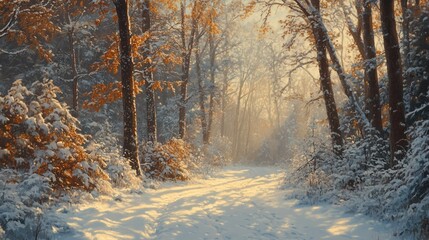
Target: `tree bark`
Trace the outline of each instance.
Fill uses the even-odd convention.
[[[325,103],[325,106],[329,123],[334,150],[335,154],[341,155],[342,151],[343,143],[342,134],[340,130],[340,123],[333,92],[329,69],[329,65],[326,53],[326,50],[323,44],[322,40],[317,40],[318,42],[316,48],[318,53],[317,56],[317,60],[319,65],[320,83]]]
[[[348,15],[350,14],[343,3],[342,5],[345,15],[347,24],[349,31],[352,36],[361,56],[364,61],[365,74],[364,78],[365,92],[365,102],[366,116],[372,127],[381,134],[382,130],[381,112],[378,82],[376,63],[376,55],[374,39],[374,33],[372,27],[372,14],[371,3],[366,0],[356,0],[355,4],[358,17],[358,21],[356,26],[354,26],[352,21]],[[363,40],[361,37],[361,32],[363,32]]]
[[[317,60],[319,67],[320,84],[322,93],[324,98],[325,106],[329,123],[334,152],[341,157],[342,154],[343,143],[342,134],[340,128],[340,123],[333,91],[329,68],[329,64],[327,56],[325,40],[323,29],[316,24],[312,24],[312,29],[316,42]],[[320,7],[320,0],[312,0],[313,4],[318,11]]]
[[[153,72],[151,68],[151,62],[152,52],[151,48],[150,37],[145,41],[145,47],[143,53],[145,63],[143,71],[144,79],[146,82],[146,97],[147,117],[147,121],[148,141],[157,142],[157,125],[156,108],[156,104],[155,93],[153,87],[154,81],[153,76]],[[150,0],[143,0],[142,11],[142,30],[143,34],[150,34],[151,25],[150,6],[151,3]]]
[[[207,137],[207,142],[211,141],[210,140],[212,129],[213,120],[214,112],[214,106],[215,98],[214,100],[215,86],[215,73],[216,49],[213,32],[209,32],[209,49],[210,69],[210,84],[209,107],[208,116]]]
[[[242,148],[242,142],[244,142],[244,140],[242,137],[243,129],[245,125],[245,121],[248,110],[249,105],[249,101],[251,94],[251,92],[250,91],[247,95],[246,99],[244,103],[244,108],[241,115],[241,120],[238,118],[237,124],[238,128],[238,132],[236,138],[236,147],[234,157],[234,159],[238,161],[239,159]],[[240,112],[240,111],[241,110],[237,111]],[[243,97],[245,96],[244,94]]]
[[[366,81],[365,85],[366,93],[366,109],[369,111],[368,118],[374,128],[381,134],[383,130],[381,115],[380,97],[377,72],[376,52],[372,19],[372,7],[370,1],[365,0],[364,7],[362,15],[363,29],[363,36],[365,51],[365,77]]]
[[[220,128],[221,132],[221,137],[225,137],[225,113],[227,105],[228,80],[229,76],[229,68],[228,64],[223,63],[223,77],[222,81],[221,100],[221,124]],[[230,59],[229,52],[229,34],[228,25],[229,21],[228,14],[225,14],[225,19],[224,40],[224,44],[225,48],[224,50],[225,54],[223,55],[223,59]]]
[[[185,137],[186,119],[186,107],[185,107],[187,95],[187,86],[189,75],[189,64],[187,64],[189,60],[187,53],[186,41],[185,30],[186,32],[185,23],[185,6],[183,2],[181,2],[181,28],[182,50],[182,72],[180,90],[180,94],[181,98],[179,104],[179,138],[183,139]]]
[[[350,13],[349,11],[344,4],[345,3],[341,3],[345,17],[347,26],[350,33],[357,47],[359,52],[362,57],[363,60],[365,55],[365,50],[364,43],[361,37],[361,31],[363,23],[362,14],[362,1],[367,1],[365,0],[356,0],[355,3],[357,13],[358,17],[358,21],[356,25],[356,27],[353,23],[352,20],[349,15]]]
[[[227,102],[228,81],[228,68],[227,66],[223,73],[222,93],[221,106],[221,137],[224,137],[225,135],[225,114]]]
[[[253,128],[252,122],[256,119],[258,119],[258,117],[256,117],[252,118],[254,114],[253,115],[254,102],[255,102],[253,98],[254,98],[254,94],[253,90],[251,90],[250,97],[249,95],[250,101],[249,108],[247,116],[248,117],[247,122],[247,127],[246,142],[244,150],[244,156],[246,156],[247,158],[249,151],[249,147],[251,138],[252,126]],[[253,85],[252,83],[250,89],[253,89]]]
[[[179,104],[179,138],[184,140],[186,133],[186,113],[187,91],[187,87],[189,80],[189,76],[191,56],[194,45],[194,41],[198,20],[196,15],[192,13],[191,26],[191,31],[188,43],[186,40],[186,15],[185,13],[186,9],[185,3],[181,0],[180,10],[181,8],[181,29],[182,53],[182,71],[180,92],[181,98]],[[195,2],[192,10],[193,12],[197,10],[197,2]]]
[[[131,167],[135,170],[137,175],[140,176],[141,172],[138,156],[138,141],[137,132],[136,107],[134,89],[134,81],[133,74],[134,66],[131,49],[131,34],[129,17],[128,12],[129,0],[112,0],[115,5],[118,19],[118,23],[120,42],[120,61],[122,85],[123,105],[123,110],[124,132],[123,153],[124,157],[130,160]]]
[[[410,53],[411,49],[410,34],[410,30],[411,12],[408,6],[408,0],[401,0],[402,16],[402,29],[403,37],[402,39],[404,63],[404,68],[407,69],[410,67]],[[405,83],[407,88],[406,89],[408,90],[411,89],[412,80],[410,75],[405,72],[404,76],[405,78]],[[411,92],[407,90],[406,98],[407,105],[407,109],[409,109],[411,101]]]
[[[182,78],[182,82],[180,87],[180,91],[181,97],[179,105],[179,138],[184,140],[186,132],[186,108],[187,88],[187,81],[183,80],[188,78],[184,76]]]
[[[348,98],[354,109],[358,115],[360,122],[363,126],[370,126],[370,122],[368,120],[365,113],[359,103],[357,98],[348,82],[350,77],[344,70],[337,55],[332,41],[329,35],[319,10],[319,0],[312,0],[312,3],[305,3],[309,5],[305,5],[303,1],[295,0],[295,2],[304,15],[305,15],[310,22],[311,28],[315,28],[319,29],[321,35],[325,45],[326,49],[329,54],[332,64],[333,70],[337,72],[341,85],[345,94]]]
[[[205,104],[205,93],[204,89],[200,63],[201,63],[199,44],[199,39],[197,36],[195,44],[196,45],[195,54],[195,65],[197,77],[198,84],[199,98],[200,111],[202,133],[203,139],[203,143],[205,144],[209,144],[208,128],[206,115]]]
[[[390,132],[390,143],[391,159],[389,164],[392,168],[396,164],[398,160],[404,157],[407,146],[407,140],[405,132],[406,131],[405,122],[405,114],[403,98],[403,84],[402,69],[399,43],[394,13],[394,1],[388,0],[380,0],[380,9],[384,44],[389,82],[389,107],[391,131]]]
[[[69,45],[69,51],[71,64],[72,76],[72,107],[73,111],[76,116],[78,115],[78,100],[79,96],[78,85],[78,79],[77,56],[75,46],[75,40],[74,38],[75,30],[74,26],[69,29],[67,33]],[[69,13],[66,9],[67,13],[68,24],[71,26],[72,24],[70,13]]]
[[[239,137],[240,131],[239,133],[240,112],[242,95],[242,91],[244,86],[245,81],[244,79],[240,79],[239,87],[238,92],[237,101],[235,111],[234,125],[233,143],[233,156],[236,161],[238,159],[236,159],[238,155]]]
[[[74,114],[78,115],[78,100],[79,96],[78,85],[78,79],[77,60],[77,56],[74,44],[74,36],[73,38],[74,32],[72,28],[68,33],[69,45],[71,63],[72,77],[73,78],[72,85],[73,85],[72,90],[73,94],[72,98],[72,107]]]

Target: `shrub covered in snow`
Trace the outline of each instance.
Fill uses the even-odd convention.
[[[75,188],[90,190],[96,187],[98,179],[108,179],[102,168],[106,165],[102,158],[88,154],[84,146],[87,140],[79,131],[77,126],[78,120],[71,115],[66,105],[57,101],[57,94],[61,91],[51,81],[35,82],[29,91],[18,79],[5,96],[0,96],[0,167],[37,174],[47,178],[53,189],[64,190]]]
[[[91,156],[96,156],[100,157],[104,160],[105,164],[104,169],[109,176],[109,180],[113,187],[118,187],[122,188],[126,187],[130,188],[136,187],[140,184],[142,179],[136,176],[135,171],[131,167],[128,160],[122,157],[121,151],[121,147],[119,146],[118,139],[112,131],[112,127],[107,121],[101,124],[93,122],[90,124],[92,128],[99,129],[93,135],[91,140],[87,148]]]
[[[285,181],[290,185],[297,187],[294,197],[295,197],[301,200],[305,203],[312,203],[320,201],[331,201],[328,199],[333,197],[332,194],[334,187],[333,167],[338,158],[333,152],[328,150],[324,144],[321,144],[318,150],[297,156],[292,160],[289,166],[289,171],[286,177]]]
[[[10,169],[5,169],[0,171],[0,187],[1,191],[0,198],[0,235],[1,239],[29,239],[29,235],[34,239],[46,239],[60,231],[66,231],[68,228],[65,223],[53,215],[46,214],[46,210],[54,200],[50,196],[53,190],[50,185],[50,179],[46,177],[35,174],[23,174]]]
[[[384,186],[385,193],[384,198],[387,199],[383,208],[385,218],[399,220],[402,224],[403,231],[410,232],[425,239],[429,238],[429,120],[424,120],[416,122],[410,133],[411,138],[410,149],[405,159],[401,161],[396,170],[392,172],[394,180]]]
[[[131,187],[136,186],[140,183],[140,179],[136,177],[127,160],[122,157],[115,137],[110,131],[110,124],[98,124],[99,130],[94,134],[90,143],[84,135],[79,133],[78,120],[70,114],[68,107],[57,99],[57,94],[61,91],[51,81],[35,82],[28,90],[19,80],[14,82],[11,88],[5,96],[0,96],[0,239],[27,239],[32,238],[47,239],[60,231],[68,231],[67,225],[57,218],[54,213],[50,214],[49,208],[60,199],[69,199],[69,196],[78,195],[85,192],[97,193],[93,191],[108,193],[112,190],[112,186],[119,187]]]
[[[291,170],[286,180],[289,184],[293,183],[297,188],[294,197],[301,199],[305,203],[311,203],[322,201],[345,205],[351,210],[380,218],[387,221],[392,221],[396,223],[398,228],[398,234],[413,235],[420,239],[428,239],[429,233],[429,120],[422,120],[416,122],[409,131],[410,141],[410,148],[405,158],[398,163],[394,168],[389,168],[387,164],[389,160],[388,143],[375,135],[369,135],[365,138],[352,140],[345,147],[343,157],[338,157],[328,151],[329,147],[322,144],[316,147],[317,151],[304,154],[300,158],[296,158]]]
[[[190,175],[188,168],[193,164],[191,160],[191,153],[189,144],[188,144],[182,140],[173,138],[166,143],[165,144],[148,142],[142,145],[142,154],[143,158],[141,162],[143,171],[148,178],[164,181],[169,180],[182,180],[180,181],[188,180]]]
[[[197,174],[208,174],[217,168],[225,166],[231,163],[232,159],[232,145],[230,141],[225,137],[215,136],[209,144],[195,143],[191,145],[192,151],[192,157],[191,159],[194,164],[192,164],[190,169],[192,173]]]

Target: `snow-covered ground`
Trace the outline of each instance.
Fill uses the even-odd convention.
[[[349,239],[376,240],[393,239],[391,229],[387,226],[363,216],[347,215],[341,208],[329,205],[323,206],[299,206],[295,200],[285,200],[284,196],[288,191],[279,190],[279,184],[283,176],[281,171],[275,168],[257,167],[246,167],[240,166],[227,168],[210,179],[196,180],[186,183],[171,183],[163,184],[157,190],[149,189],[142,193],[124,193],[114,199],[105,197],[90,204],[83,204],[76,206],[67,213],[59,213],[76,231],[71,234],[61,236],[57,239],[98,239],[102,240],[115,239],[164,239],[168,240],[177,239],[189,240],[200,239],[286,239]]]

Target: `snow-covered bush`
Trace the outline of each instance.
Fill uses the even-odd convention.
[[[163,119],[157,123],[158,125],[158,136],[159,134],[158,140],[162,142],[167,141],[167,140],[172,138],[178,134],[177,123],[178,110],[177,107],[177,102],[179,98],[178,96],[168,97],[165,104],[163,104],[157,108],[157,115],[158,119]],[[165,94],[167,93],[162,93]]]
[[[343,157],[339,159],[335,168],[336,176],[335,174],[336,182],[335,180],[336,187],[342,189],[346,188],[349,190],[358,190],[365,186],[372,186],[379,183],[374,181],[373,177],[377,174],[381,174],[384,169],[386,169],[389,158],[389,145],[387,141],[381,138],[376,134],[369,134],[370,130],[368,130],[368,134],[362,139],[356,139],[347,143],[344,149]],[[381,178],[377,178],[377,180],[381,180]]]
[[[231,163],[232,159],[231,145],[232,145],[228,139],[219,137],[215,137],[210,144],[202,145],[193,144],[191,149],[192,154],[190,159],[191,163],[188,165],[188,169],[191,174],[197,176],[201,177],[205,177],[209,176],[217,170],[221,168],[226,166]]]
[[[296,188],[296,191],[293,197],[300,199],[303,203],[313,203],[319,201],[329,201],[331,200],[334,187],[334,177],[333,175],[334,167],[340,159],[333,153],[330,141],[329,140],[329,133],[318,128],[317,124],[323,123],[315,119],[314,121],[307,130],[307,138],[296,144],[298,149],[293,158],[285,161],[286,162],[287,172],[285,179],[285,184]]]
[[[410,102],[405,105],[410,107],[406,121],[414,123],[416,121],[429,118],[429,107],[427,103],[429,102],[429,56],[429,49],[427,46],[427,40],[429,36],[429,8],[426,3],[426,6],[421,8],[419,12],[413,18],[410,24],[411,33],[410,38],[411,51],[409,53],[410,66],[406,68],[404,73],[411,83],[409,88],[405,88],[405,100]]]
[[[327,148],[319,148],[321,150],[307,154],[303,154],[294,158],[289,166],[289,170],[284,181],[289,185],[296,187],[297,189],[294,196],[299,199],[304,203],[312,203],[322,201],[332,201],[334,185],[333,166],[338,159],[332,151],[327,150]]]
[[[409,130],[409,136],[411,137],[410,148],[405,158],[400,161],[394,168],[387,168],[388,155],[383,159],[372,156],[373,161],[361,174],[363,181],[360,185],[358,190],[350,193],[350,199],[345,203],[349,208],[355,211],[382,218],[383,220],[394,221],[398,226],[400,234],[411,234],[415,236],[419,239],[427,239],[429,236],[429,142],[429,120],[423,120],[415,123],[413,127]]]
[[[191,149],[189,145],[182,140],[173,138],[165,144],[157,143],[147,142],[142,145],[142,168],[147,178],[163,181],[170,180],[179,180],[183,181],[189,179],[190,175],[188,168],[193,164],[191,160]]]
[[[98,179],[108,179],[102,168],[106,165],[101,157],[90,155],[84,147],[87,140],[79,131],[77,126],[78,120],[71,115],[66,105],[57,100],[57,94],[61,90],[50,81],[35,82],[29,90],[22,84],[21,80],[17,80],[5,96],[0,96],[0,166],[25,172],[34,173],[48,178],[51,186],[56,190],[65,190],[75,188],[90,190],[96,187]]]
[[[402,230],[411,233],[424,239],[429,238],[429,120],[423,120],[415,123],[414,127],[410,131],[411,140],[410,145],[410,149],[406,158],[399,163],[397,168],[392,174],[395,179],[384,186],[385,195],[383,197],[388,200],[383,205],[384,214],[383,217],[387,219],[393,219],[402,223]]]
[[[193,158],[193,162],[197,165],[201,167],[205,165],[215,167],[223,167],[231,163],[232,159],[232,143],[228,138],[224,137],[217,136],[212,138],[211,144],[204,145],[198,144],[193,144],[192,148]]]
[[[121,153],[121,147],[119,146],[118,139],[112,131],[112,125],[106,121],[102,124],[96,123],[94,122],[90,124],[94,129],[98,129],[98,131],[94,133],[92,138],[87,148],[91,155],[100,157],[105,161],[104,171],[108,174],[110,183],[115,187],[119,187],[122,188],[126,187],[131,188],[138,187],[141,182],[141,178],[137,177],[128,160],[123,157]]]
[[[55,233],[59,231],[66,231],[69,227],[61,220],[52,215],[46,214],[46,211],[53,200],[50,196],[53,190],[50,185],[50,179],[36,174],[25,174],[9,169],[0,170],[0,187],[1,191],[0,198],[0,230],[0,235],[1,239],[27,239],[32,238],[47,239]]]
[[[387,141],[375,135],[368,134],[365,138],[349,140],[345,146],[343,156],[337,157],[328,151],[329,147],[322,144],[316,145],[316,151],[305,154],[295,160],[292,169],[287,178],[288,185],[292,184],[297,187],[294,196],[306,203],[312,203],[320,201],[326,201],[345,205],[351,210],[380,218],[387,221],[394,221],[399,230],[397,234],[407,236],[411,234],[419,239],[429,239],[429,120],[419,120],[409,129],[410,147],[406,156],[393,168],[388,168],[389,154]]]

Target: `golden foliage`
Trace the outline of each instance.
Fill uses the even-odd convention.
[[[83,108],[88,110],[97,112],[106,104],[110,104],[122,99],[122,84],[119,82],[111,82],[113,83],[101,84],[95,84],[90,92],[84,94],[90,98],[83,103]],[[164,87],[175,94],[175,88],[173,82],[161,81],[155,81],[151,87],[154,90],[163,91]],[[135,95],[139,94],[142,90],[141,91],[141,87],[147,83],[143,80],[141,81],[135,81],[134,92]],[[177,81],[176,85],[181,85]]]
[[[101,84],[97,84],[92,87],[92,91],[86,94],[86,95],[90,97],[90,101],[85,101],[83,104],[83,108],[86,109],[99,112],[100,108],[106,104],[114,102],[120,99],[121,99],[122,95],[121,88],[122,84],[118,82],[114,82],[116,83]]]
[[[104,53],[101,57],[101,61],[97,62],[92,65],[93,70],[98,71],[102,69],[106,69],[110,72],[114,74],[117,74],[120,66],[120,62],[119,43],[119,37],[116,33],[114,36],[109,36],[108,39],[113,42],[112,43],[109,47]]]
[[[272,31],[272,30],[271,26],[264,24],[266,25],[261,26],[258,30],[259,34],[258,32],[258,37],[262,39],[265,36],[270,32]]]
[[[175,93],[175,89],[173,83],[169,82],[167,82],[166,85],[168,90],[174,93]]]
[[[153,49],[149,58],[143,54],[149,40],[153,40],[155,37],[149,31],[141,35],[133,34],[131,40],[132,56],[135,69],[144,69],[143,71],[155,72],[158,64],[170,65],[173,66],[181,62],[181,58],[177,56],[172,50],[171,44],[167,43],[158,45]],[[99,111],[104,104],[112,103],[122,98],[121,83],[109,83],[107,84],[98,84],[94,85],[91,91],[86,94],[90,99],[84,102],[84,108],[95,111]],[[93,70],[98,71],[104,69],[116,75],[119,71],[120,65],[119,36],[116,34],[112,36],[108,36],[108,40],[112,42],[108,49],[104,52],[99,61],[92,65]],[[168,1],[167,0],[154,2],[150,5],[152,14],[161,14],[157,10],[169,11],[178,10],[174,1]],[[99,1],[96,5],[101,16],[98,20],[99,23],[105,18],[112,6],[106,5],[106,1]],[[175,90],[167,82],[157,81],[152,84],[152,89],[162,91],[166,85],[168,90]],[[136,81],[134,88],[135,95],[141,92],[141,86],[145,85],[145,80]],[[141,1],[136,5],[141,8]]]
[[[17,81],[6,97],[0,97],[0,115],[3,119],[0,128],[0,151],[7,154],[0,159],[0,166],[35,173],[49,178],[51,186],[57,190],[64,190],[77,188],[89,191],[96,187],[96,180],[108,178],[102,169],[105,163],[101,158],[89,154],[83,146],[86,142],[86,138],[78,132],[77,121],[68,111],[66,106],[56,100],[56,94],[60,92],[59,88],[53,85],[52,80],[35,84],[39,89],[34,93],[30,92]]]
[[[102,84],[102,83],[94,85],[89,93],[86,93],[87,96],[89,96],[90,100],[85,101],[82,108],[94,111],[99,111],[103,105],[115,102],[122,99],[122,84],[119,82],[114,82],[112,83]],[[141,92],[141,86],[144,85],[144,81],[135,82],[134,90],[134,94],[136,95]]]
[[[156,81],[151,85],[151,89],[153,90],[157,90],[162,91],[163,89],[161,85],[161,82],[160,81]]]
[[[50,41],[55,33],[57,33],[59,30],[51,20],[54,15],[54,11],[47,6],[29,1],[7,0],[9,1],[0,1],[0,27],[5,35],[7,40],[16,42],[19,46],[26,45],[36,51],[40,57],[48,61],[50,61],[52,57],[52,53],[43,46],[42,43]]]
[[[172,139],[164,144],[148,142],[143,147],[143,170],[147,177],[162,181],[172,180],[175,181],[184,181],[189,179],[188,166],[191,156],[190,145],[184,141],[179,139]]]
[[[246,18],[250,16],[255,10],[257,2],[254,0],[253,0],[248,3],[248,4],[244,6],[243,15],[242,13],[242,18]]]

